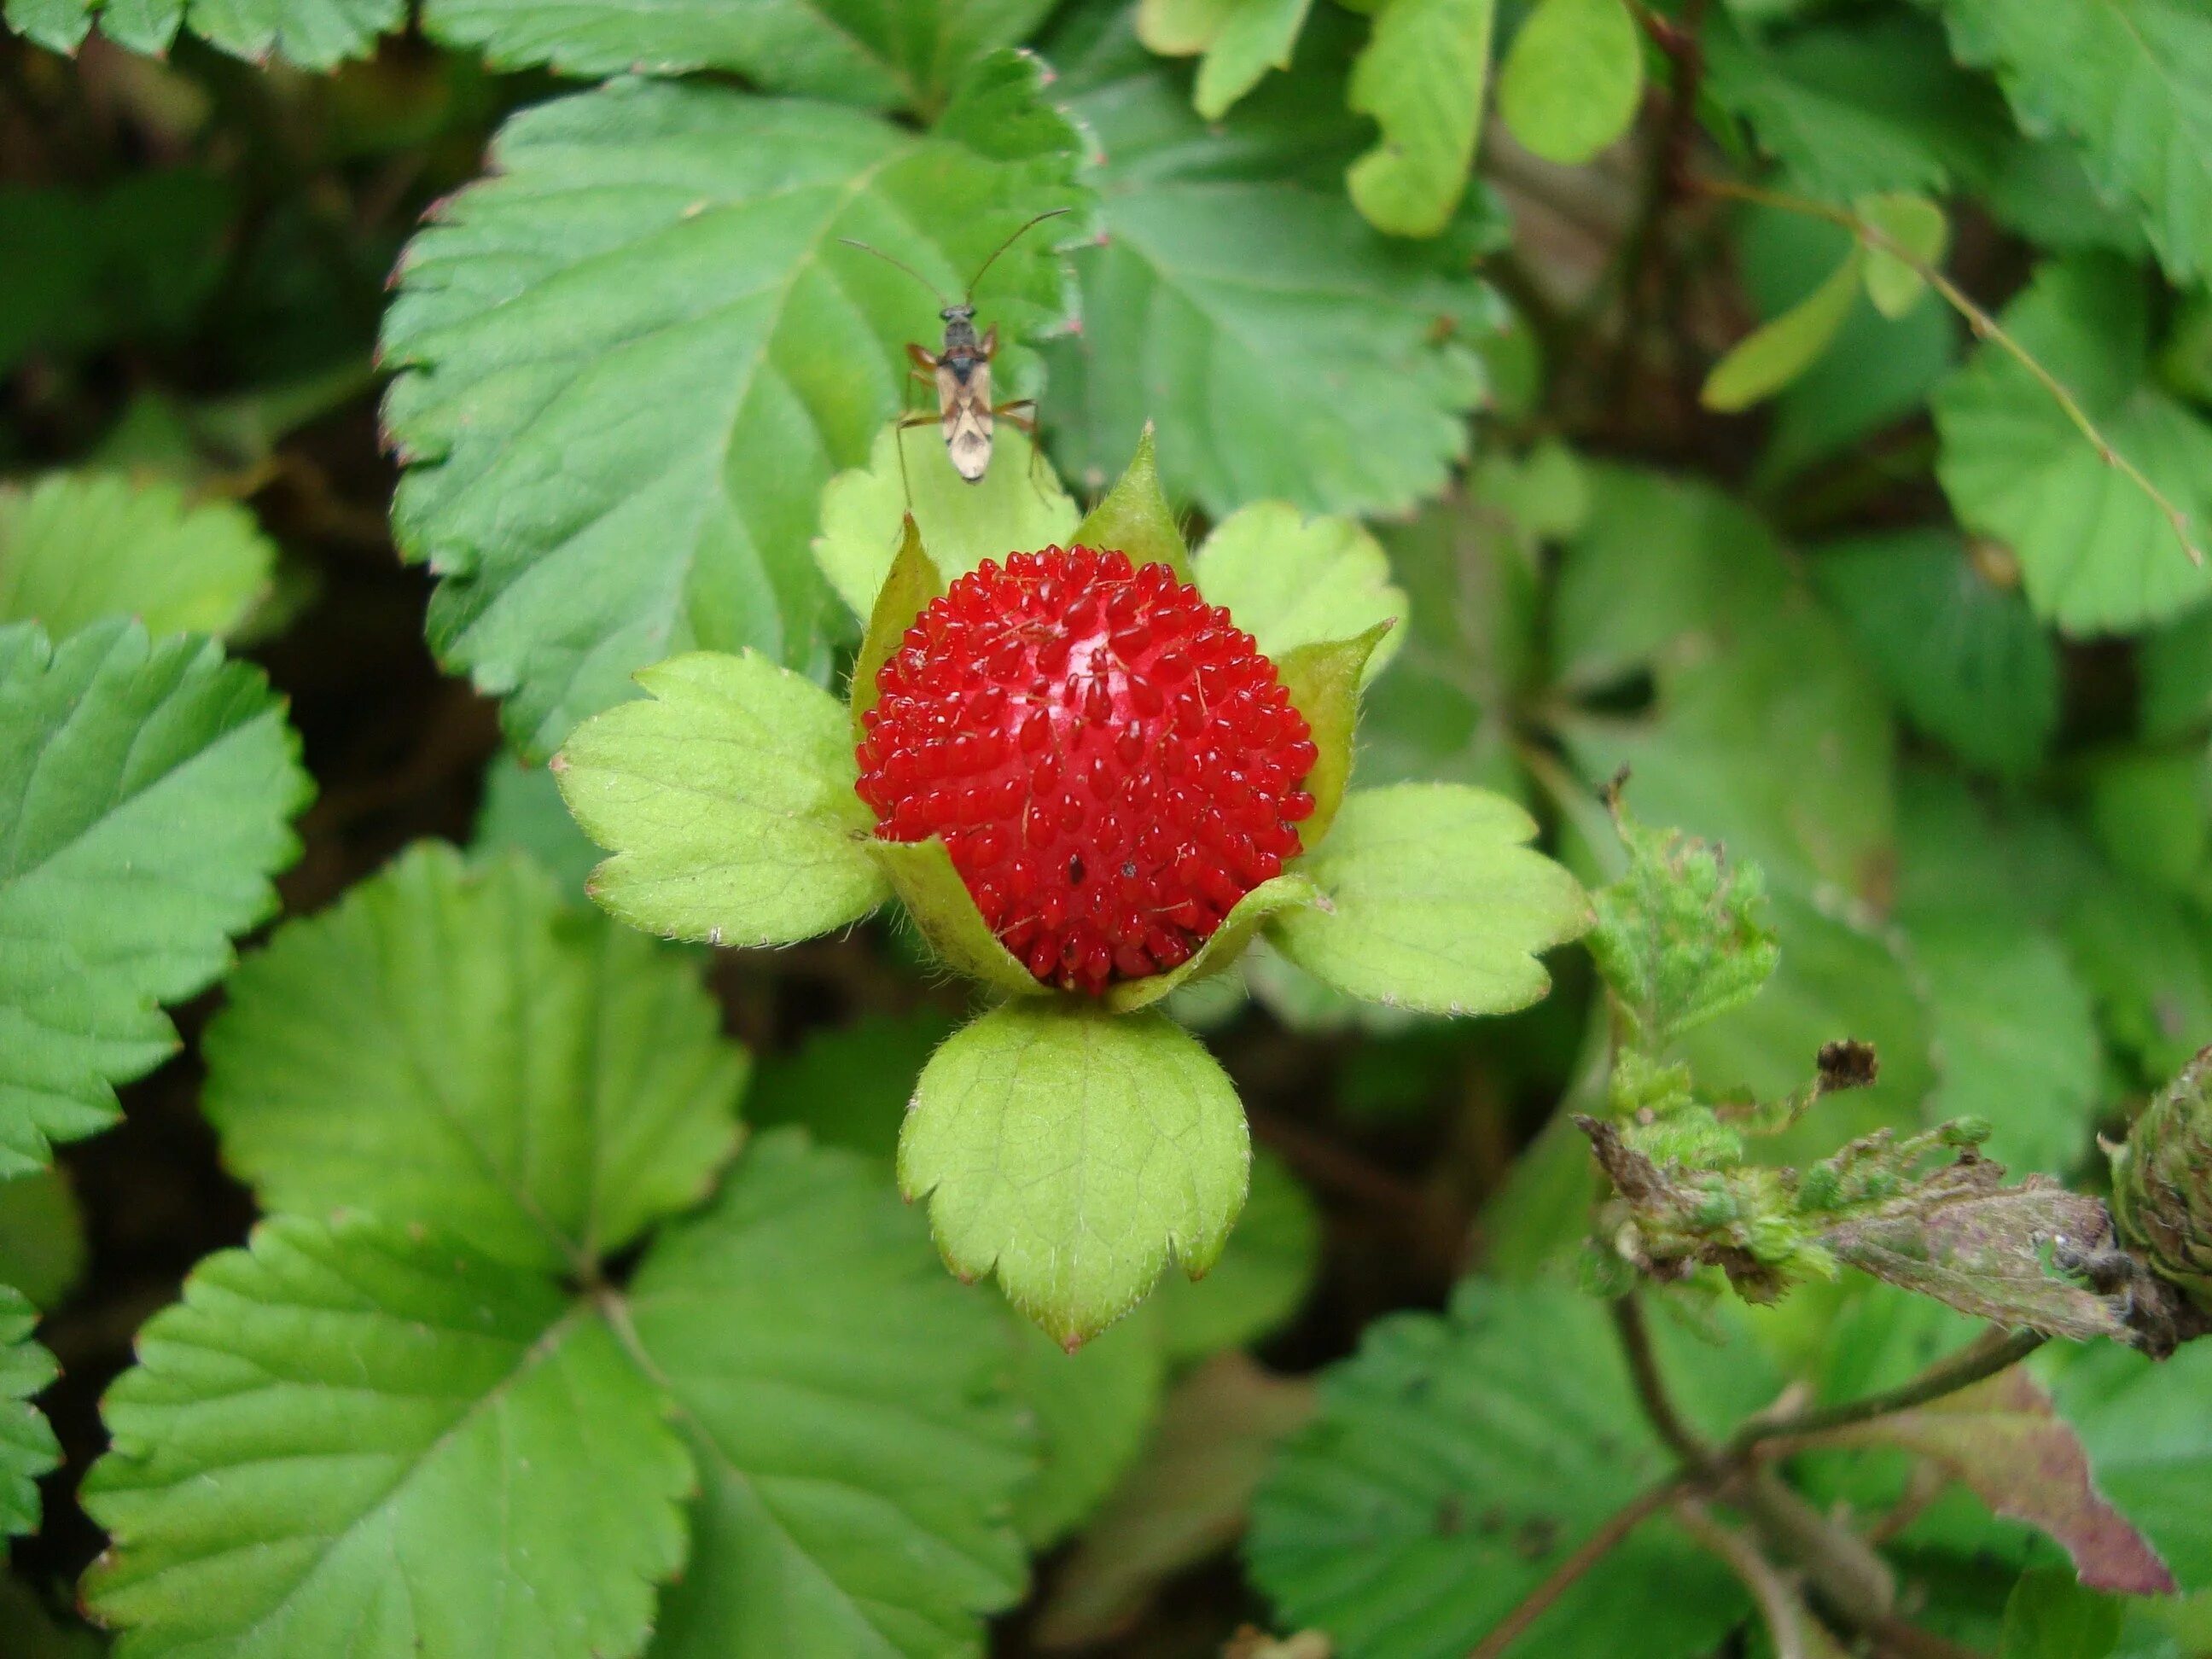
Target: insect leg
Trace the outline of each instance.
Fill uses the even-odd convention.
[[[1042,481],[1043,465],[1041,440],[1036,419],[1037,404],[1035,398],[1020,398],[994,406],[992,412],[994,418],[1003,419],[1023,432],[1028,439],[1030,454],[1028,473],[1030,483],[1041,500],[1048,501],[1049,497]]]

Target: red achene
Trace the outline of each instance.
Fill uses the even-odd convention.
[[[914,842],[939,836],[990,928],[1041,981],[1091,994],[1186,962],[1248,890],[1276,875],[1301,848],[1297,826],[1315,806],[1301,786],[1317,757],[1307,725],[1255,642],[1162,564],[1133,568],[1125,554],[1074,547],[987,562],[925,608],[877,678],[880,700],[865,714],[857,788],[889,839]]]

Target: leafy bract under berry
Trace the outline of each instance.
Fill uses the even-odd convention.
[[[878,816],[880,837],[909,842],[940,838],[987,924],[1040,981],[1097,994],[1114,982],[1173,969],[1194,954],[1247,892],[1277,876],[1301,850],[1298,826],[1315,809],[1303,785],[1318,755],[1306,721],[1255,641],[1168,568],[1079,546],[987,562],[927,606],[878,675],[878,699],[864,716],[857,792]]]

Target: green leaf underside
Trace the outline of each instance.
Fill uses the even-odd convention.
[[[1352,639],[1380,622],[1402,622],[1407,614],[1407,595],[1393,584],[1389,560],[1372,534],[1352,520],[1330,515],[1308,515],[1285,501],[1259,501],[1241,508],[1214,528],[1193,559],[1194,579],[1210,604],[1228,607],[1238,628],[1252,634],[1260,652],[1277,660],[1297,647]],[[1393,628],[1375,647],[1363,671],[1362,684],[1371,682],[1396,653],[1403,630]]]
[[[1299,828],[1302,844],[1310,849],[1323,843],[1340,808],[1351,772],[1360,689],[1368,665],[1394,629],[1390,622],[1382,622],[1354,638],[1300,645],[1277,659],[1278,673],[1293,707],[1308,723],[1310,737],[1319,753],[1302,786],[1316,802],[1313,812]]]
[[[854,1155],[814,1151],[794,1132],[759,1136],[708,1212],[669,1231],[641,1268],[628,1301],[639,1352],[669,1392],[698,1471],[690,1565],[663,1598],[653,1659],[784,1659],[810,1654],[939,1659],[981,1651],[981,1617],[1017,1600],[1024,1577],[1022,1553],[1007,1517],[1031,1467],[1023,1428],[1004,1390],[1011,1356],[1002,1312],[980,1294],[951,1283],[932,1257],[919,1218],[894,1200],[871,1165]]]
[[[866,717],[880,696],[878,676],[927,605],[945,592],[946,586],[939,568],[927,552],[913,518],[902,520],[896,555],[866,614],[866,626],[853,665],[848,698],[851,735],[856,748],[866,738]]]
[[[1053,995],[1053,988],[1041,981],[1002,944],[984,920],[943,842],[934,836],[918,843],[870,839],[865,851],[884,874],[933,952],[947,967],[1008,996]]]
[[[1443,232],[1466,188],[1474,156],[1487,76],[1495,0],[1387,0],[1375,15],[1370,41],[1354,64],[1347,95],[1349,108],[1374,118],[1382,129],[1382,143],[1351,166],[1346,181],[1353,204],[1376,228],[1397,236],[1432,236]]]
[[[432,1224],[496,1261],[554,1272],[586,1267],[698,1200],[735,1145],[744,1055],[718,1036],[719,1010],[685,956],[562,900],[550,877],[516,859],[471,866],[449,848],[422,844],[320,916],[289,924],[231,978],[228,1006],[207,1032],[204,1108],[222,1138],[226,1164],[253,1184],[265,1210],[310,1215],[359,1208],[390,1223]]]
[[[2212,1423],[2203,1406],[2212,1385],[2212,1343],[2200,1341],[2183,1346],[2167,1361],[2155,1362],[2114,1345],[2098,1345],[2078,1354],[2054,1378],[2053,1392],[2060,1414],[2071,1423],[2087,1451],[2096,1487],[2150,1541],[2185,1592],[2212,1591],[2212,1516],[2201,1498],[2212,1477]]]
[[[370,52],[379,34],[403,25],[405,10],[400,0],[6,0],[5,15],[9,26],[54,52],[74,52],[97,21],[104,36],[131,52],[165,56],[181,31],[188,32],[234,56],[259,63],[273,57],[307,69],[325,69]]]
[[[0,1540],[37,1529],[41,1509],[36,1481],[60,1462],[60,1449],[46,1419],[29,1401],[54,1379],[58,1370],[51,1356],[31,1339],[38,1313],[20,1291],[0,1283]]]
[[[1036,64],[1008,53],[981,66],[935,127],[919,134],[846,108],[744,95],[726,88],[627,81],[524,111],[501,131],[491,177],[460,194],[410,246],[383,335],[386,359],[402,371],[387,399],[386,425],[410,467],[394,503],[402,549],[440,574],[428,630],[441,657],[505,697],[507,731],[529,750],[553,748],[578,720],[623,697],[632,670],[688,649],[756,647],[790,666],[825,667],[830,599],[809,551],[823,486],[839,468],[860,464],[904,396],[907,341],[936,338],[933,296],[910,276],[838,241],[852,236],[894,253],[948,292],[961,290],[997,241],[1036,211],[1076,204],[1073,129],[1036,100]],[[981,303],[1006,337],[1018,339],[1057,314],[1062,291],[1049,234],[1032,234],[997,262]],[[1024,354],[1010,347],[998,362],[1001,383],[1018,378]]]
[[[1158,562],[1168,566],[1181,582],[1192,580],[1185,538],[1164,495],[1157,465],[1154,431],[1148,422],[1140,432],[1132,459],[1113,487],[1077,526],[1072,536],[1077,544],[1124,552],[1134,564]]]
[[[1577,165],[1587,161],[1620,137],[1632,123],[1640,101],[1644,69],[1642,40],[1624,0],[1542,0],[1515,36],[1500,73],[1498,99],[1499,114],[1516,138],[1533,153],[1561,165]]]
[[[1459,786],[1411,784],[1349,793],[1328,839],[1299,866],[1322,892],[1322,902],[1274,919],[1268,936],[1291,961],[1340,990],[1364,999],[1441,1013],[1500,1013],[1538,1001],[1550,984],[1539,955],[1580,935],[1591,921],[1589,901],[1567,872],[1524,845],[1537,827],[1522,809],[1500,796]]]
[[[1708,408],[1724,412],[1738,412],[1775,394],[1805,372],[1824,353],[1843,325],[1857,295],[1862,258],[1856,249],[1809,295],[1738,343],[1713,368],[1701,388],[1700,401]]]
[[[153,644],[137,625],[110,620],[52,647],[35,625],[0,626],[0,728],[12,736],[0,759],[0,1176],[31,1170],[46,1161],[49,1140],[75,1139],[104,1127],[116,1115],[112,1085],[144,1074],[174,1050],[175,1033],[158,1006],[193,995],[229,965],[228,939],[270,915],[277,902],[268,878],[297,852],[287,820],[310,793],[281,708],[258,669],[225,662],[214,645],[185,637]]]
[[[0,489],[0,620],[35,620],[57,641],[107,614],[135,615],[155,636],[185,631],[221,635],[234,629],[268,587],[276,552],[244,507],[221,501],[191,506],[181,491],[165,483],[137,487],[119,477],[64,473],[50,476],[29,489]]]
[[[862,844],[874,820],[854,791],[857,772],[845,711],[822,689],[759,655],[696,653],[661,663],[637,676],[650,699],[618,705],[580,728],[556,762],[563,795],[585,831],[615,854],[599,867],[590,884],[593,897],[620,921],[667,936],[732,946],[789,943],[849,924],[875,908],[889,890]]]
[[[578,5],[565,0],[430,0],[424,9],[425,32],[449,44],[481,46],[491,62],[503,68],[544,64],[568,76],[593,77],[632,73],[668,76],[709,69],[737,73],[769,91],[800,93],[869,106],[936,109],[965,70],[993,50],[1022,41],[1049,8],[1045,0],[906,0],[891,6],[775,0],[737,9],[713,0],[665,0],[651,5]]]
[[[1018,1329],[1017,1391],[1038,1425],[1041,1458],[1037,1476],[1020,1494],[1015,1516],[1024,1542],[1036,1553],[1062,1540],[1099,1506],[1142,1449],[1166,1382],[1166,1363],[1157,1318],[1149,1306],[1072,1354],[1032,1326]]]
[[[987,557],[1003,564],[1008,553],[1071,544],[1079,513],[1048,464],[1018,428],[1001,423],[995,428],[993,459],[982,480],[970,484],[952,470],[935,427],[909,428],[902,438],[890,428],[878,434],[866,466],[841,473],[825,488],[822,501],[822,533],[813,543],[813,556],[830,585],[864,623],[871,617],[902,543],[903,521],[910,509],[927,557],[946,583],[978,568]],[[906,482],[902,485],[896,443],[905,446]]]
[[[1942,447],[1936,471],[1962,524],[2005,542],[2019,557],[2026,591],[2038,614],[2078,635],[2137,627],[2175,614],[2212,590],[2212,571],[2192,564],[2163,513],[2141,489],[2104,459],[2023,366],[1987,343],[1937,392],[1933,404]],[[2212,520],[2212,425],[2149,381],[2147,299],[2137,272],[2103,255],[2047,264],[2001,319],[2015,339],[2067,387],[2100,431],[2200,527]]]
[[[1253,1576],[1289,1627],[1316,1626],[1332,1636],[1343,1659],[1454,1659],[1467,1653],[1608,1517],[1673,1467],[1636,1406],[1619,1350],[1598,1304],[1565,1286],[1511,1291],[1471,1281],[1458,1292],[1451,1317],[1401,1314],[1369,1327],[1358,1356],[1323,1374],[1320,1414],[1286,1444],[1259,1491],[1245,1552]],[[1659,1518],[1644,1523],[1589,1570],[1508,1651],[1512,1659],[1702,1659],[1746,1611],[1745,1597],[1724,1569]],[[1772,1388],[1764,1366],[1741,1340],[1723,1351],[1661,1323],[1666,1370],[1700,1419],[1731,1402],[1753,1409]]]
[[[653,1586],[681,1565],[689,1462],[650,1388],[601,1316],[536,1275],[502,1267],[436,1237],[358,1221],[330,1228],[281,1218],[258,1229],[249,1248],[207,1258],[187,1282],[183,1303],[152,1320],[138,1337],[139,1365],[112,1385],[103,1406],[113,1446],[85,1481],[84,1504],[115,1541],[86,1580],[87,1604],[124,1633],[118,1651],[128,1659],[213,1654],[416,1659],[423,1652],[514,1659],[609,1659],[640,1651],[653,1622]]]
[[[1218,973],[1231,965],[1271,916],[1314,902],[1317,892],[1303,875],[1291,872],[1265,882],[1246,892],[1193,956],[1174,969],[1110,985],[1101,1001],[1107,1009],[1116,1013],[1134,1012],[1158,1002],[1187,984]]]
[[[923,1072],[900,1144],[899,1184],[909,1198],[929,1197],[932,1230],[949,1266],[966,1278],[994,1273],[1009,1300],[1054,1339],[1070,1347],[1101,1332],[1135,1305],[1172,1261],[1195,1278],[1217,1260],[1246,1194],[1250,1147],[1242,1110],[1229,1079],[1196,1040],[1154,1012],[1114,1017],[1050,1005],[1014,1004],[988,1012],[947,1042]]]

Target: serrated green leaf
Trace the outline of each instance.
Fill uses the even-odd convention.
[[[864,848],[874,820],[854,790],[858,775],[844,711],[820,688],[760,656],[696,653],[662,663],[638,675],[651,699],[619,705],[579,728],[554,763],[564,798],[584,830],[613,854],[592,876],[592,896],[618,919],[661,935],[731,945],[785,944],[852,923],[880,904],[889,889]]]
[[[28,489],[0,488],[0,621],[37,621],[58,641],[104,615],[133,615],[155,635],[187,631],[222,635],[235,629],[268,589],[276,552],[246,509],[225,501],[191,505],[176,487],[161,482],[136,486],[120,477],[93,474],[52,474]]]
[[[1196,1041],[1155,1012],[1112,1016],[1054,1005],[1012,1004],[986,1014],[949,1040],[925,1069],[901,1140],[899,1183],[909,1199],[929,1198],[932,1230],[950,1267],[969,1278],[994,1273],[1010,1301],[1054,1339],[1072,1347],[1104,1330],[1139,1301],[1172,1262],[1195,1278],[1216,1261],[1246,1194],[1250,1147],[1241,1107],[1228,1078]]]
[[[651,1659],[787,1659],[813,1654],[946,1659],[981,1651],[981,1617],[1016,1601],[1024,1581],[1022,1552],[1007,1517],[1031,1467],[1027,1437],[1006,1389],[1012,1355],[1001,1310],[947,1280],[933,1259],[918,1216],[899,1205],[864,1159],[810,1148],[801,1134],[781,1131],[757,1139],[708,1212],[665,1233],[641,1267],[627,1299],[638,1351],[671,1395],[699,1471],[689,1568],[664,1597]]]
[[[1470,1280],[1455,1294],[1451,1317],[1400,1314],[1368,1328],[1358,1356],[1323,1372],[1320,1414],[1289,1440],[1259,1491],[1245,1552],[1253,1576],[1288,1626],[1326,1631],[1343,1659],[1431,1659],[1468,1652],[1610,1516],[1674,1468],[1636,1405],[1620,1352],[1598,1304],[1565,1284],[1513,1291]],[[1506,1654],[1522,1659],[1703,1659],[1745,1613],[1746,1599],[1727,1571],[1661,1518],[1640,1527],[1583,1573]],[[1664,1369],[1694,1421],[1726,1425],[1733,1411],[1764,1405],[1776,1385],[1757,1351],[1741,1337],[1722,1348],[1660,1322]]]
[[[274,57],[306,69],[328,69],[345,59],[367,56],[380,33],[403,26],[405,10],[400,0],[7,0],[5,14],[8,25],[53,52],[75,52],[96,21],[107,39],[132,52],[165,56],[180,32],[187,32],[233,55],[258,64]]]
[[[2037,613],[2075,634],[2134,628],[2172,616],[2212,591],[2212,570],[2193,564],[2164,513],[2139,487],[2107,462],[2024,367],[1994,344],[1986,344],[1936,392],[1934,409],[1942,448],[1936,471],[1962,524],[2007,544],[2020,560],[2026,592]],[[2106,256],[2087,256],[2047,264],[2000,319],[2016,342],[2066,387],[2106,438],[2200,526],[2212,519],[2212,426],[2148,380],[2148,313],[2139,273]]]
[[[1581,165],[1620,138],[1632,125],[1641,100],[1644,72],[1643,41],[1624,0],[1542,0],[1516,34],[1499,74],[1498,112],[1519,143],[1538,155],[1561,165]]]
[[[281,1218],[258,1229],[248,1248],[208,1257],[187,1281],[182,1304],[152,1319],[137,1338],[138,1364],[111,1387],[102,1406],[112,1446],[85,1480],[83,1502],[113,1541],[86,1580],[86,1604],[123,1632],[118,1653],[136,1659],[214,1652],[301,1655],[349,1650],[362,1659],[416,1659],[425,1652],[520,1659],[591,1659],[639,1653],[653,1623],[653,1587],[684,1562],[683,1498],[693,1469],[654,1393],[592,1303],[573,1301],[538,1275],[502,1267],[450,1242],[360,1220],[329,1227]]]
[[[12,1285],[0,1283],[0,1559],[4,1559],[4,1539],[37,1530],[41,1509],[36,1481],[60,1462],[60,1448],[45,1416],[29,1401],[58,1375],[52,1357],[31,1338],[39,1316],[27,1297]]]
[[[2023,1575],[2008,1598],[2005,1610],[2001,1659],[2106,1659],[2120,1641],[2124,1607],[2117,1598],[2083,1588],[2069,1570],[2041,1567]]]
[[[979,910],[943,841],[934,836],[919,843],[871,839],[865,843],[866,853],[884,876],[936,957],[951,969],[976,980],[1000,994],[1026,997],[1052,995],[1054,988],[1040,981],[994,933]]]
[[[1316,890],[1304,876],[1293,871],[1270,879],[1245,892],[1194,954],[1173,969],[1109,985],[1101,1000],[1104,1007],[1115,1013],[1133,1012],[1164,1000],[1188,984],[1216,975],[1234,963],[1270,917],[1316,902]]]
[[[1921,267],[1940,267],[1948,243],[1949,227],[1942,207],[1923,197],[1909,193],[1889,193],[1860,198],[1853,205],[1859,220],[1887,240],[1866,238],[1866,258],[1863,274],[1867,294],[1881,314],[1893,319],[1901,317],[1918,302],[1927,289]]]
[[[1443,232],[1466,188],[1474,154],[1488,73],[1495,0],[1385,0],[1375,15],[1370,41],[1354,65],[1346,100],[1352,111],[1372,117],[1382,129],[1382,142],[1350,167],[1346,180],[1352,200],[1369,222],[1389,234],[1430,237]]]
[[[1390,562],[1375,537],[1353,520],[1328,515],[1308,516],[1285,502],[1260,501],[1243,507],[1213,528],[1193,560],[1194,579],[1210,603],[1229,608],[1237,626],[1253,635],[1260,652],[1278,659],[1296,647],[1350,639],[1382,621],[1403,622],[1407,615],[1407,596],[1392,583]],[[1394,657],[1405,630],[1395,628],[1381,640],[1363,670],[1362,684],[1370,682]]]
[[[1324,896],[1319,904],[1278,916],[1269,926],[1270,939],[1291,960],[1333,987],[1354,996],[1443,1014],[1498,1013],[1524,1007],[1543,997],[1551,981],[1538,956],[1582,934],[1591,921],[1589,901],[1567,872],[1525,845],[1537,827],[1522,809],[1500,797],[1464,787],[1403,785],[1348,794],[1330,838],[1299,866]]]
[[[36,1308],[51,1311],[66,1299],[82,1281],[88,1264],[88,1248],[83,1216],[70,1179],[60,1168],[49,1168],[0,1181],[0,1284],[16,1286]]]
[[[2212,1477],[2212,1425],[2202,1407],[2212,1387],[2212,1342],[2199,1341],[2181,1346],[2167,1361],[2154,1361],[2117,1345],[2100,1344],[2079,1352],[2053,1378],[2053,1394],[2061,1415],[2072,1424],[2088,1452],[2096,1487],[2149,1540],[2185,1591],[2212,1589],[2212,1515],[2197,1498]]]
[[[561,3],[561,0],[429,0],[422,15],[425,32],[446,44],[481,47],[490,62],[504,69],[544,64],[565,76],[594,78],[626,73],[670,76],[705,70],[732,72],[770,91],[798,93],[867,106],[937,110],[969,68],[996,49],[1019,44],[1050,9],[1045,0],[902,0],[888,7],[774,0],[736,10],[711,0],[667,0],[651,5]]]
[[[159,1008],[198,993],[230,964],[229,939],[268,916],[277,904],[269,878],[297,853],[287,821],[310,793],[281,706],[256,668],[225,662],[215,645],[185,636],[154,644],[138,625],[112,620],[90,626],[57,647],[33,623],[0,627],[0,1176],[34,1169],[46,1160],[49,1140],[81,1138],[114,1120],[113,1085],[145,1074],[175,1049],[175,1032]]]
[[[1802,374],[1828,348],[1844,323],[1856,295],[1863,261],[1856,248],[1808,297],[1738,342],[1711,370],[1700,390],[1700,400],[1707,408],[1723,412],[1737,412],[1771,397]]]
[[[880,696],[878,678],[928,605],[945,592],[945,580],[925,549],[913,518],[903,520],[897,552],[874,598],[852,672],[848,701],[851,734],[856,747],[867,738],[866,718]]]
[[[1078,204],[1075,130],[1038,100],[1038,65],[1007,53],[980,65],[936,125],[921,133],[830,105],[745,96],[726,88],[628,81],[532,108],[509,120],[495,144],[490,177],[460,194],[410,246],[383,335],[386,362],[400,370],[385,411],[394,446],[410,464],[393,505],[402,550],[440,574],[428,630],[442,659],[507,697],[506,727],[527,750],[553,748],[576,722],[622,697],[632,670],[690,647],[757,647],[785,665],[825,670],[830,599],[809,551],[824,485],[840,467],[860,465],[903,398],[906,342],[937,337],[933,296],[908,276],[837,241],[851,235],[894,253],[947,292],[963,288],[994,246],[1036,212]],[[1049,236],[1030,235],[997,261],[979,303],[1012,342],[1058,315],[1063,289]],[[1020,381],[1029,360],[1010,343],[997,362],[1000,385]]]
[[[2212,272],[2212,16],[2192,0],[2050,0],[2024,7],[2001,0],[1941,0],[1960,61],[1994,69],[2024,129],[2039,134],[2056,129],[2075,137],[2094,179],[2130,198],[2165,266],[2178,283]]]
[[[520,853],[554,876],[565,892],[581,896],[590,875],[601,859],[601,851],[582,833],[562,798],[557,781],[547,767],[525,765],[509,752],[501,752],[488,763],[469,850],[475,854]]]
[[[1302,785],[1316,803],[1312,813],[1300,827],[1301,843],[1310,850],[1322,844],[1341,806],[1352,763],[1354,731],[1358,714],[1360,687],[1369,664],[1393,629],[1391,621],[1377,623],[1356,637],[1300,645],[1282,655],[1276,663],[1279,680],[1289,694],[1292,707],[1305,719],[1318,757]]]
[[[955,1030],[955,1019],[934,1007],[923,1007],[906,1015],[866,1015],[851,1024],[815,1030],[792,1052],[762,1058],[745,1097],[747,1122],[765,1128],[788,1124],[803,1126],[818,1144],[860,1152],[889,1166],[895,1158],[897,1138],[918,1079],[933,1051]]]
[[[1073,531],[1073,543],[1098,550],[1121,550],[1135,564],[1158,562],[1170,567],[1180,582],[1192,580],[1185,539],[1163,492],[1157,465],[1154,431],[1149,422],[1140,431],[1133,459],[1111,489]]]
[[[1071,544],[1079,513],[1048,464],[1018,428],[1002,424],[996,430],[994,460],[981,482],[967,483],[950,466],[934,428],[916,428],[900,438],[891,428],[878,435],[866,467],[841,473],[826,486],[822,500],[822,533],[812,543],[814,558],[830,585],[863,622],[869,618],[901,543],[908,490],[924,549],[946,582],[973,570],[987,558],[1003,563],[1008,553]],[[896,443],[907,446],[905,486],[902,485]]]
[[[1310,1287],[1321,1252],[1321,1219],[1305,1188],[1276,1155],[1260,1148],[1253,1157],[1248,1200],[1218,1264],[1202,1280],[1166,1278],[1154,1293],[1164,1347],[1170,1363],[1180,1365],[1260,1340],[1294,1315]]]
[[[735,1146],[745,1055],[718,1036],[720,1012],[690,958],[563,900],[551,878],[519,859],[468,863],[449,847],[421,843],[321,915],[288,924],[230,977],[228,1005],[206,1031],[204,1109],[221,1137],[227,1165],[253,1185],[266,1211],[313,1215],[357,1209],[390,1223],[433,1224],[477,1251],[515,1266],[583,1273],[699,1199]]]
[[[1038,1329],[1024,1323],[1018,1326],[1016,1392],[1036,1422],[1040,1438],[1038,1474],[1018,1498],[1015,1518],[1025,1544],[1035,1553],[1059,1542],[1094,1512],[1139,1454],[1158,1410],[1166,1380],[1166,1364],[1156,1314],[1147,1307],[1071,1354]]]

